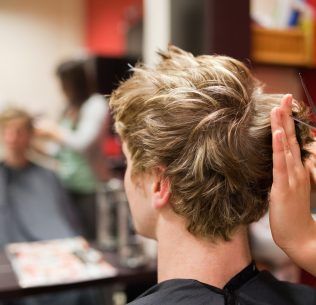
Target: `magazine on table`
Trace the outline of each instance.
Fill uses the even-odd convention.
[[[88,242],[83,237],[70,238],[46,241],[16,243],[10,244],[6,246],[6,253],[10,261],[19,283],[21,287],[25,288],[27,287],[46,286],[67,283],[77,282],[113,276],[117,274],[117,270],[105,260],[101,252],[92,248]]]

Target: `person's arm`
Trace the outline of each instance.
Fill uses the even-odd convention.
[[[84,105],[80,115],[79,121],[76,130],[72,130],[61,128],[60,132],[61,134],[60,143],[77,151],[83,151],[87,149],[93,142],[99,134],[105,122],[106,116],[108,110],[107,105],[105,99],[101,96],[97,95],[92,97],[93,100],[89,101]]]
[[[273,182],[270,197],[270,208],[269,212],[272,235],[275,241],[297,265],[316,276],[316,224],[311,215],[310,208],[310,180],[308,168],[305,168],[301,158],[300,149],[296,139],[294,122],[291,117],[292,109],[292,95],[285,95],[282,100],[280,107],[274,108],[271,113],[272,143],[273,141]]]
[[[78,124],[76,130],[71,130],[57,125],[51,122],[46,121],[38,122],[36,125],[36,134],[41,137],[52,139],[52,140],[77,151],[85,151],[93,142],[99,134],[103,126],[108,109],[105,99],[101,96],[95,95],[90,98],[82,107]]]

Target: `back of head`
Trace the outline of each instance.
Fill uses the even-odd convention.
[[[70,60],[62,63],[58,66],[56,72],[62,84],[62,86],[68,98],[70,103],[74,106],[79,107],[87,100],[92,93],[92,85],[90,82],[85,66],[85,62],[81,60]]]
[[[171,181],[171,204],[174,212],[186,218],[188,232],[201,237],[229,240],[235,229],[241,225],[246,225],[257,220],[267,211],[268,197],[272,182],[272,156],[270,114],[271,109],[280,103],[281,95],[263,94],[259,83],[244,64],[230,57],[205,55],[196,57],[178,48],[171,46],[166,53],[160,53],[162,60],[154,69],[139,65],[134,69],[134,75],[123,83],[112,95],[110,102],[115,118],[117,130],[131,153],[135,175],[152,170],[161,165],[165,168],[164,175]],[[297,126],[298,139],[302,149],[308,140],[309,130],[303,126]],[[302,105],[296,102],[294,111],[297,116],[304,119],[305,113]],[[305,150],[301,156],[305,157]]]

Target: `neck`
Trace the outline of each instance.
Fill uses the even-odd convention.
[[[158,249],[158,283],[170,279],[194,279],[199,281],[222,289],[230,279],[248,265],[252,260],[249,247],[247,233],[247,229],[244,227],[239,228],[234,234],[230,242],[218,241],[215,243],[205,239],[199,239],[195,237],[186,230],[182,219],[174,226],[175,222],[165,222],[162,220],[157,231]]]
[[[4,163],[10,167],[15,168],[21,168],[27,165],[28,163],[28,161],[24,154],[23,156],[22,154],[16,153],[17,154],[13,154],[7,155],[4,159]]]

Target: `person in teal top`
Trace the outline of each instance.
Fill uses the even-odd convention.
[[[108,111],[108,107],[104,97],[94,92],[86,72],[84,61],[72,60],[61,64],[57,69],[57,75],[60,80],[62,89],[65,96],[67,104],[64,113],[58,125],[51,122],[43,121],[37,123],[37,133],[38,135],[47,137],[58,144],[58,148],[55,152],[55,156],[59,162],[58,173],[64,185],[67,189],[72,199],[74,205],[77,209],[81,217],[85,232],[85,236],[89,239],[95,239],[96,232],[95,223],[96,206],[95,197],[97,179],[92,169],[88,153],[100,134],[102,130]]]

